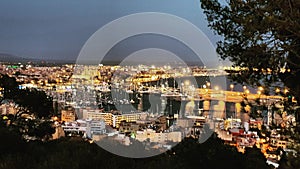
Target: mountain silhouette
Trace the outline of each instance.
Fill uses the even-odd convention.
[[[25,62],[29,62],[31,60],[29,59],[25,59],[27,58],[20,57],[10,54],[4,53],[0,53],[0,62],[4,62],[15,63],[21,62],[21,63]]]
[[[18,56],[11,54],[4,53],[0,53],[0,62],[9,63],[30,63],[28,62],[35,64],[61,64],[74,63],[74,61],[58,60],[53,60],[49,59],[45,60],[33,58],[26,58]]]

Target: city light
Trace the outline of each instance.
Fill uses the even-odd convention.
[[[211,84],[210,82],[206,82],[207,87],[210,88]]]
[[[219,86],[215,86],[214,88],[215,90],[219,90]]]
[[[140,69],[133,67],[114,67],[114,70],[109,66],[104,65],[99,68],[90,66],[81,68],[90,74],[98,75],[97,79],[93,78],[86,78],[84,72],[77,75],[73,75],[69,74],[70,70],[66,69],[53,73],[56,75],[38,79],[28,77],[27,83],[24,87],[36,88],[46,91],[50,94],[58,97],[54,98],[64,107],[70,106],[78,108],[84,118],[76,120],[76,115],[74,110],[61,110],[60,115],[51,117],[51,120],[55,122],[55,125],[61,125],[64,132],[84,132],[91,143],[96,143],[92,135],[102,135],[106,132],[104,126],[106,125],[114,128],[117,133],[125,133],[130,131],[131,135],[124,135],[137,141],[141,141],[148,137],[153,143],[159,139],[163,135],[167,138],[173,139],[180,143],[182,137],[180,131],[157,131],[152,127],[146,127],[145,130],[137,132],[138,128],[134,129],[134,126],[138,127],[137,121],[145,123],[152,118],[167,117],[165,114],[172,109],[173,104],[167,103],[162,97],[169,98],[171,97],[177,101],[187,101],[189,106],[184,108],[186,115],[182,115],[180,109],[173,118],[190,117],[207,119],[204,115],[205,111],[214,110],[220,119],[224,119],[225,129],[217,129],[227,133],[227,137],[232,136],[229,130],[242,127],[239,121],[242,121],[238,117],[241,112],[240,104],[247,96],[247,101],[253,103],[255,99],[260,99],[260,104],[271,106],[272,100],[281,100],[282,96],[273,96],[263,95],[264,88],[260,85],[257,89],[257,94],[252,94],[246,85],[243,86],[243,92],[233,91],[235,84],[229,84],[229,91],[223,90],[219,85],[212,85],[207,81],[198,88],[188,79],[181,80],[178,86],[170,85],[169,78],[180,78],[187,75],[182,69],[176,74],[169,66],[161,67],[150,67],[139,65]],[[162,99],[161,104],[152,106],[155,110],[151,112],[142,112],[144,99],[143,98],[144,93],[154,94]],[[131,105],[138,104],[136,112],[131,112],[127,114],[120,111],[116,113],[109,108],[105,110],[104,106],[108,104],[115,105]],[[110,98],[105,95],[113,90],[118,90],[122,93],[131,95],[125,98]],[[225,105],[226,102],[235,103],[234,119],[227,117],[225,111],[230,111]],[[114,79],[111,77],[116,71],[121,72],[126,74],[126,78]],[[87,128],[83,128],[81,123],[93,123],[95,129]],[[199,100],[203,100],[203,108],[196,109]],[[250,112],[253,106],[245,105],[245,111]],[[93,100],[94,94],[90,93],[98,93],[99,101]],[[202,122],[198,120],[193,127],[202,126]],[[209,105],[211,100],[215,100],[217,104],[213,106]],[[162,112],[158,111],[160,107],[165,107],[169,105],[168,109],[164,109]],[[29,71],[36,71],[37,68],[33,66]],[[280,92],[280,88],[275,88],[276,93]],[[288,94],[288,89],[284,88],[284,93]],[[55,87],[50,83],[56,80]],[[288,99],[291,103],[292,98],[289,94]],[[199,112],[200,109],[202,113],[192,114],[194,112]],[[51,92],[47,91],[51,85]],[[145,116],[144,121],[139,118]],[[102,71],[101,76],[99,76],[99,71]],[[164,125],[163,121],[158,125]],[[150,130],[153,133],[148,136]],[[197,75],[201,74],[198,69]],[[244,152],[243,148],[238,151]],[[76,84],[71,81],[80,82]],[[220,138],[226,137],[222,134]],[[44,83],[50,86],[43,86]],[[207,77],[207,72],[203,73]],[[153,122],[153,124],[158,124],[158,122]],[[63,78],[67,77],[70,81]],[[74,93],[74,97],[70,96]],[[170,124],[169,120],[166,124]],[[105,121],[98,121],[102,119]],[[62,121],[67,122],[63,124]]]
[[[251,92],[249,90],[245,90],[245,93],[248,94]]]
[[[232,92],[233,91],[234,85],[232,84],[230,84],[230,88]]]

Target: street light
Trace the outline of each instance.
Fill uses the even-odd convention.
[[[278,88],[276,88],[275,92],[278,93],[280,93],[280,89]]]
[[[260,95],[261,95],[261,91],[257,91],[257,94]]]
[[[206,83],[206,84],[208,88],[210,87],[211,83],[209,82]]]
[[[246,90],[245,93],[248,94],[251,92],[248,90]]]
[[[230,88],[232,92],[233,91],[234,85],[232,84],[230,84]]]
[[[190,81],[189,80],[185,80],[184,83],[184,85],[189,86],[190,85]]]

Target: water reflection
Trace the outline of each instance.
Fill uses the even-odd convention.
[[[106,111],[115,110],[119,110],[123,113],[127,113],[139,111],[146,111],[152,114],[157,114],[162,115],[173,116],[176,114],[180,117],[195,115],[200,116],[211,116],[219,118],[226,118],[233,117],[237,118],[241,116],[238,103],[228,102],[215,100],[191,99],[183,99],[182,94],[181,96],[171,95],[166,96],[160,93],[156,92],[149,92],[151,93],[134,91],[128,92],[127,90],[117,89],[111,89],[111,92],[101,92],[96,95],[101,99],[98,99],[99,107],[104,109]],[[153,86],[165,84],[171,86],[176,89],[182,93],[184,92],[180,85],[189,80],[196,79],[196,88],[202,88],[203,86],[212,88],[214,86],[208,86],[209,77],[181,77],[183,78],[169,79],[165,79],[161,81],[153,82],[144,84],[148,86]],[[227,90],[232,90],[232,83],[227,83]],[[222,77],[210,77],[213,78],[224,78]]]

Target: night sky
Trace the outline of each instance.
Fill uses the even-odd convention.
[[[172,14],[188,20],[202,30],[208,37],[214,45],[216,41],[220,39],[220,37],[215,36],[211,30],[207,27],[207,23],[204,15],[201,9],[199,0],[120,0],[29,0],[24,1],[10,0],[0,0],[0,53],[5,53],[23,57],[42,59],[49,59],[72,60],[76,59],[83,45],[93,33],[106,24],[120,17],[130,14],[141,12],[159,12]],[[122,56],[116,56],[117,54],[122,55],[127,52],[122,50],[122,44],[119,44],[120,48],[115,48],[116,51],[111,51],[114,55],[112,60],[117,59]],[[139,46],[140,42],[133,43],[131,37],[126,44],[130,43],[130,51],[134,51],[139,50]],[[148,45],[156,41],[161,37],[153,36],[147,36]],[[179,48],[174,45],[177,50],[185,51],[189,52],[189,49]],[[167,44],[179,43],[171,39]],[[164,49],[170,50],[171,44]],[[168,41],[164,36],[162,40]]]

